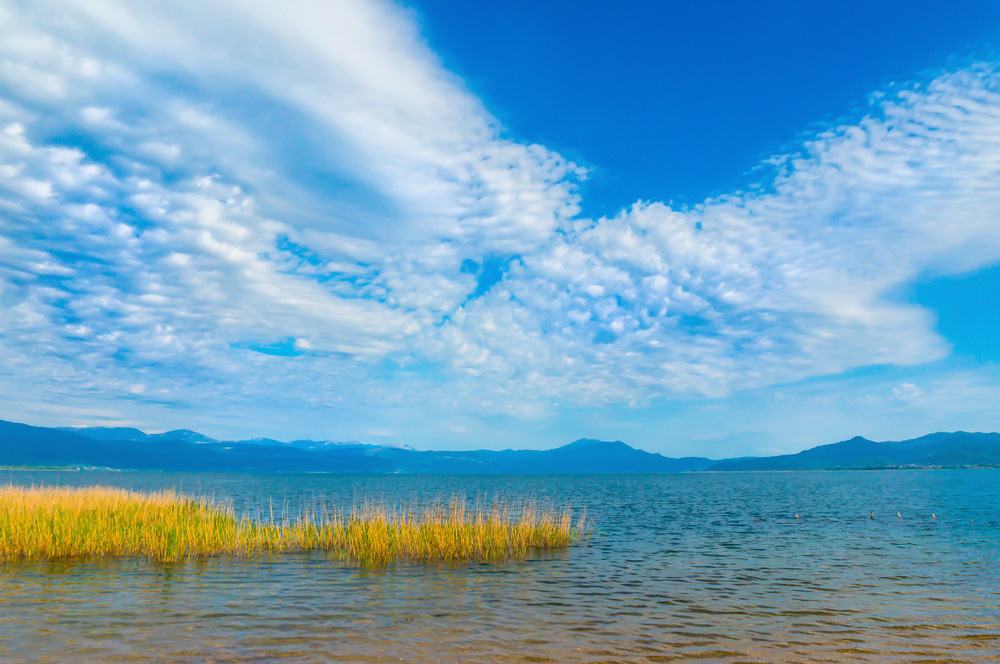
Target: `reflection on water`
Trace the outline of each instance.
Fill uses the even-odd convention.
[[[665,476],[505,477],[346,477],[323,475],[240,476],[155,473],[9,473],[13,483],[106,484],[147,489],[172,488],[234,501],[238,509],[253,511],[270,498],[277,509],[296,511],[313,500],[346,505],[366,497],[423,501],[442,496],[526,496],[585,508],[596,530],[588,543],[553,556],[503,565],[435,566],[406,565],[368,572],[328,561],[321,555],[295,555],[248,561],[213,559],[166,566],[130,560],[0,565],[0,661],[260,661],[281,658],[303,661],[676,661],[695,658],[710,661],[942,661],[995,661],[1000,645],[1000,471],[972,471],[700,474]]]

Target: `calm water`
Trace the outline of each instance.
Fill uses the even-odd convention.
[[[346,477],[323,475],[242,476],[153,473],[9,473],[10,482],[26,484],[103,484],[149,489],[168,487],[232,500],[251,511],[271,498],[278,509],[318,500],[348,504],[365,496],[407,500],[447,496],[530,496],[586,508],[596,532],[589,542],[557,555],[507,565],[403,566],[371,573],[327,561],[320,555],[295,555],[255,561],[213,560],[172,565],[128,561],[0,565],[0,661],[264,661],[283,658],[302,661],[681,661],[1000,661],[1000,470],[702,474],[655,476],[511,477]]]

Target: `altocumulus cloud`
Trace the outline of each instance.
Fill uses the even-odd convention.
[[[717,394],[877,364],[911,365],[938,359],[948,352],[927,311],[894,300],[899,287],[921,276],[968,271],[1000,260],[1000,78],[995,67],[985,65],[946,75],[874,103],[870,114],[855,125],[834,128],[806,142],[800,153],[774,158],[775,176],[769,188],[723,196],[682,212],[660,203],[641,202],[614,218],[576,221],[541,250],[523,257],[491,296],[466,307],[447,347],[462,349],[455,364],[476,371],[486,368],[507,378],[538,383],[540,394],[568,391],[582,398],[642,400],[652,395],[697,393]]]
[[[581,219],[576,188],[585,171],[547,148],[509,140],[486,109],[436,60],[408,14],[393,5],[353,0],[322,5],[202,2],[165,8],[113,2],[35,3],[0,7],[0,386],[24,412],[115,418],[124,398],[148,414],[207,403],[230,415],[250,416],[263,400],[289,408],[350,409],[374,415],[388,408],[425,404],[531,416],[559,404],[641,403],[661,397],[717,395],[876,364],[916,365],[948,354],[926,311],[893,299],[895,291],[922,275],[965,271],[1000,261],[1000,74],[994,63],[974,66],[874,98],[865,118],[813,136],[799,152],[770,159],[769,186],[728,195],[685,210],[643,200],[613,218]],[[498,273],[486,282],[479,275],[486,265]]]

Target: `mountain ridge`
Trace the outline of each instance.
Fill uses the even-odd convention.
[[[131,428],[45,428],[0,420],[0,466],[62,466],[204,471],[384,473],[504,474],[681,472],[706,468],[713,460],[697,457],[675,459],[633,448],[621,441],[608,442],[584,438],[551,450],[516,450],[420,451],[407,448],[352,442],[298,440],[290,442],[256,439],[237,441],[221,441],[187,430],[150,434]]]
[[[986,433],[957,431],[933,433],[907,440],[876,442],[858,435],[843,441],[821,445],[793,454],[720,460],[707,470],[713,471],[762,470],[827,470],[881,468],[935,468],[939,467],[1000,466],[1000,433]]]
[[[887,468],[1000,467],[1000,433],[938,432],[907,440],[878,442],[859,436],[789,454],[766,457],[744,457],[714,460],[704,457],[668,457],[632,447],[625,442],[582,438],[549,450],[495,450],[432,451],[351,441],[297,440],[287,442],[264,438],[230,441],[218,440],[187,428],[152,434],[130,427],[41,427],[0,420],[0,465],[32,467],[96,467],[135,470],[445,474],[541,474],[717,472],[773,470],[825,470]]]

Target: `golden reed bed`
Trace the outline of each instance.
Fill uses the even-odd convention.
[[[69,488],[0,486],[0,561],[111,557],[139,557],[164,562],[218,555],[246,557],[286,552],[322,551],[334,558],[369,567],[383,566],[394,561],[501,561],[527,557],[531,552],[569,547],[583,532],[583,517],[574,524],[570,510],[541,509],[529,502],[515,505],[496,502],[489,508],[468,510],[462,500],[418,510],[391,510],[383,506],[366,506],[341,514],[302,513],[296,520],[281,522],[237,517],[231,506],[171,492],[145,493],[106,487]]]

